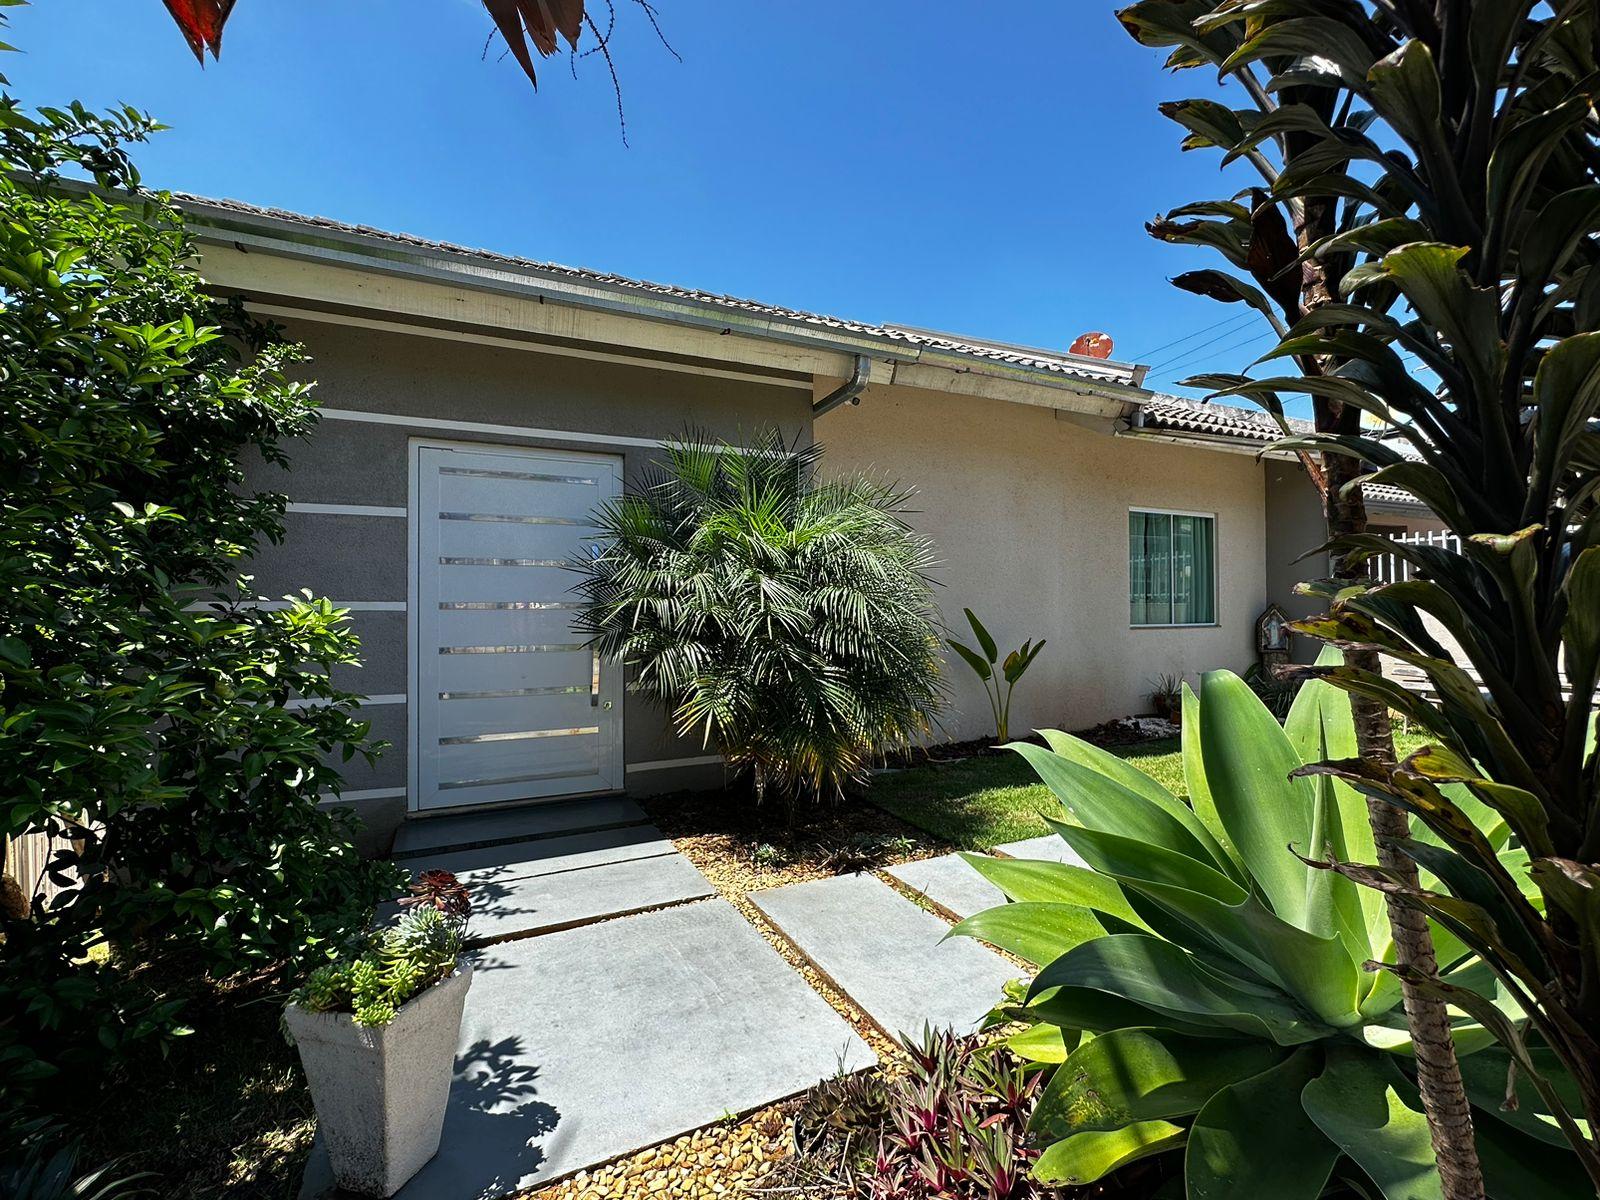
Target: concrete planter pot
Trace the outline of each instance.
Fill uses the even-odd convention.
[[[391,1197],[437,1153],[450,1089],[464,1001],[472,978],[472,967],[463,962],[451,976],[407,1001],[388,1025],[372,1028],[355,1025],[349,1013],[316,1013],[292,1004],[286,1009],[285,1024],[299,1051],[336,1182],[347,1191],[374,1197]]]

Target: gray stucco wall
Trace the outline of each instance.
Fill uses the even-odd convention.
[[[1312,554],[1301,561],[1294,561],[1326,543],[1326,521],[1319,492],[1298,462],[1270,460],[1265,463],[1267,508],[1266,566],[1268,599],[1281,605],[1292,619],[1302,619],[1326,610],[1320,601],[1295,594],[1295,589],[1301,582],[1327,577],[1332,570],[1325,554]],[[1425,514],[1398,515],[1380,511],[1369,514],[1368,529],[1389,536],[1443,529],[1442,522]],[[1314,662],[1321,643],[1295,635],[1292,642],[1294,662]]]
[[[810,393],[802,389],[380,331],[319,321],[287,322],[289,335],[305,344],[314,360],[303,370],[323,408],[399,416],[648,439],[667,439],[694,425],[730,438],[767,423],[810,437]],[[350,618],[362,640],[364,664],[338,673],[339,683],[372,697],[404,697],[408,690],[408,523],[405,517],[289,512],[284,544],[264,547],[245,569],[254,574],[252,593],[274,599],[304,588],[338,602],[398,606],[398,611],[355,611]],[[537,433],[442,431],[424,424],[371,423],[325,418],[313,436],[291,447],[288,473],[258,462],[245,464],[251,487],[287,493],[292,504],[354,505],[404,509],[410,492],[408,449],[413,437],[618,454],[630,487],[652,453],[649,447],[542,438]],[[404,702],[366,705],[362,714],[392,746],[372,769],[357,761],[344,765],[346,793],[401,792],[408,785],[407,708]],[[676,738],[664,713],[632,695],[624,705],[624,747],[627,764],[648,764],[705,756],[699,741]],[[352,801],[365,824],[364,849],[382,853],[408,809],[404,793]],[[628,789],[640,793],[717,784],[720,766],[628,771]]]
[[[1326,524],[1319,493],[1299,462],[1265,461],[1267,518],[1266,539],[1266,572],[1268,599],[1281,605],[1292,619],[1302,619],[1323,610],[1320,602],[1294,593],[1300,582],[1328,576],[1327,556],[1319,554],[1295,561],[1326,542]],[[1297,635],[1291,639],[1293,660],[1308,663],[1316,659],[1320,644]]]

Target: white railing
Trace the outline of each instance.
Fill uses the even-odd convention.
[[[1380,554],[1369,562],[1369,569],[1373,578],[1380,583],[1401,582],[1413,578],[1413,565],[1397,552]],[[1390,536],[1388,540],[1399,545],[1419,545],[1434,546],[1457,553],[1461,553],[1461,542],[1459,536],[1447,531],[1427,531],[1429,532]]]

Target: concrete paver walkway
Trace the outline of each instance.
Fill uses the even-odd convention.
[[[754,904],[796,948],[889,1035],[920,1032],[925,1023],[967,1034],[1000,999],[1003,984],[1022,973],[1016,966],[968,938],[943,941],[950,927],[871,875],[851,875],[804,882],[750,895]]]
[[[400,1193],[403,1200],[480,1200],[555,1179],[800,1092],[835,1073],[869,1067],[876,1058],[846,1022],[730,904],[711,898],[712,886],[629,801],[605,800],[539,806],[415,822],[397,840],[397,862],[414,872],[441,867],[455,872],[474,892],[472,936],[492,942],[476,951],[440,1152]],[[303,1200],[332,1194],[331,1170],[319,1141],[299,1193]]]
[[[475,941],[499,940],[568,928],[595,920],[715,895],[713,886],[653,826],[641,825],[416,857],[402,861],[416,870],[443,869],[452,871],[470,888],[473,900],[470,934]]]
[[[919,860],[888,867],[885,873],[916,893],[951,919],[961,920],[978,912],[1006,903],[1006,896],[956,853],[935,858]]]
[[[998,846],[994,852],[1012,858],[1046,860],[1077,866],[1087,865],[1062,838],[1054,833]]]
[[[399,1195],[401,1200],[472,1200],[526,1188],[804,1090],[840,1068],[859,1069],[876,1061],[870,1049],[729,904],[714,900],[482,949],[462,1025],[456,1077],[439,1154]]]
[[[395,860],[410,872],[452,870],[472,889],[476,973],[466,1004],[441,1152],[400,1194],[402,1200],[484,1200],[571,1174],[799,1092],[836,1072],[870,1066],[875,1056],[841,1017],[711,885],[630,800],[601,798],[426,819],[409,824],[396,840]],[[918,1033],[925,1024],[971,1032],[1020,969],[971,939],[945,939],[950,925],[871,874],[821,879],[750,894],[755,906],[808,961],[889,1035]],[[956,854],[892,866],[887,874],[952,921],[1004,902],[1004,896]],[[996,848],[1011,857],[1077,861],[1065,843],[1052,835]],[[331,1172],[319,1143],[307,1170],[302,1199],[330,1194]]]

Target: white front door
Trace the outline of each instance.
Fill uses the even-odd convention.
[[[414,806],[422,810],[620,789],[623,783],[621,670],[592,652],[571,624],[578,604],[570,562],[593,551],[592,511],[621,493],[621,461],[612,456],[551,451],[420,446],[417,452],[415,522],[416,553]]]

